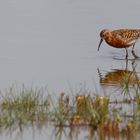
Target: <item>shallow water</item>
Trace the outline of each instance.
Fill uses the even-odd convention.
[[[121,1],[113,2],[110,0],[103,4],[101,0],[92,1],[90,0],[86,1],[82,0],[83,1],[75,0],[77,1],[63,0],[58,1],[42,0],[40,1],[26,0],[22,2],[15,0],[9,1],[0,2],[0,14],[1,18],[0,35],[0,44],[1,48],[0,55],[0,63],[1,67],[0,78],[1,76],[0,85],[1,88],[8,87],[14,83],[19,84],[43,86],[47,85],[49,90],[58,93],[62,91],[69,91],[70,85],[74,88],[78,87],[80,83],[86,83],[91,90],[95,88],[100,89],[99,84],[99,78],[97,72],[97,68],[110,71],[110,69],[120,69],[125,64],[124,60],[119,61],[113,59],[113,57],[124,58],[125,51],[108,47],[105,43],[103,43],[99,52],[97,52],[97,47],[100,39],[99,34],[100,30],[104,28],[114,29],[119,28],[139,28],[139,7],[140,3],[137,1],[130,1],[126,4]],[[136,46],[137,53],[139,53],[139,47],[140,43],[138,42]],[[119,6],[119,10],[111,5]],[[125,7],[122,5],[125,4]]]
[[[85,85],[87,89],[100,94],[107,94],[109,90],[112,92],[118,87],[110,86],[103,86],[100,82],[99,69],[103,76],[108,72],[112,72],[112,69],[123,70],[126,68],[126,62],[123,58],[125,57],[125,50],[110,48],[107,44],[103,43],[99,52],[97,52],[97,47],[100,40],[99,33],[103,28],[113,29],[126,28],[139,28],[140,19],[139,18],[139,12],[140,2],[137,0],[132,1],[128,0],[127,2],[119,0],[115,1],[109,0],[105,2],[101,0],[59,0],[26,0],[22,1],[16,0],[7,0],[3,1],[0,1],[0,15],[1,19],[0,26],[0,63],[1,67],[0,72],[0,88],[3,89],[15,84],[19,85],[24,84],[27,86],[33,86],[38,87],[47,86],[48,90],[58,96],[63,91],[69,94],[71,89],[77,89]],[[32,139],[46,139],[45,135],[39,136],[29,136]],[[137,42],[136,47],[136,54],[140,53],[139,45],[140,47],[140,42]],[[137,64],[136,71],[139,72],[140,63],[139,59],[134,63]],[[131,61],[129,59],[127,70],[132,71]],[[23,139],[28,139],[29,134],[25,134]],[[0,139],[9,139],[6,137],[0,136]]]

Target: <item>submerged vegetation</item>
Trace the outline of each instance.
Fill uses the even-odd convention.
[[[60,135],[66,128],[70,129],[70,134],[71,138],[73,134],[77,132],[74,130],[84,127],[89,131],[91,137],[97,136],[93,134],[98,133],[98,138],[102,139],[109,138],[116,138],[125,137],[129,139],[133,139],[139,135],[140,129],[139,122],[140,124],[140,101],[139,86],[139,82],[135,82],[135,95],[131,96],[123,96],[123,98],[118,99],[114,100],[107,96],[101,96],[89,93],[85,91],[78,92],[77,94],[71,96],[64,93],[61,93],[59,98],[56,102],[53,97],[47,93],[45,89],[41,88],[42,89],[32,88],[27,88],[23,86],[22,88],[18,89],[14,87],[10,88],[4,92],[0,92],[0,130],[10,129],[14,131],[18,128],[21,131],[28,126],[33,126],[44,127],[48,125],[48,124],[54,126],[56,130],[56,137]],[[124,81],[122,89],[130,93],[129,84],[129,78],[127,78],[129,73],[127,73],[127,76]]]
[[[115,92],[108,95],[104,95],[91,92],[82,88],[78,91],[74,92],[70,95],[62,92],[58,98],[54,98],[45,88],[27,88],[24,86],[18,88],[15,86],[0,92],[0,132],[6,130],[15,131],[17,128],[21,132],[28,127],[34,127],[41,128],[51,126],[55,129],[55,139],[61,139],[61,136],[66,134],[66,130],[69,129],[69,134],[66,136],[70,139],[74,139],[72,137],[79,134],[79,132],[82,128],[88,132],[89,139],[99,139],[103,140],[112,138],[117,139],[121,138],[130,139],[137,139],[140,135],[140,82],[138,73],[135,70],[135,65],[132,70],[127,71],[127,64],[125,70],[113,70],[110,72],[108,72],[103,76],[100,70],[98,69],[101,87],[108,86],[113,86],[117,87],[117,94]]]
[[[29,123],[33,125],[35,123],[42,123],[42,122],[47,120],[47,115],[48,105],[47,98],[45,100],[42,91],[42,89],[27,89],[23,87],[22,90],[18,91],[19,92],[18,94],[16,89],[15,91],[15,88],[11,88],[4,94],[1,93],[0,110],[0,127],[6,128],[10,128],[12,127],[14,128],[19,127],[22,131],[23,126],[29,124]]]

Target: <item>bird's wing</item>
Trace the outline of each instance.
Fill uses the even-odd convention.
[[[112,33],[114,36],[118,36],[126,42],[129,43],[135,43],[135,42],[140,36],[140,30],[132,29],[119,29],[121,30],[116,30],[112,31]]]

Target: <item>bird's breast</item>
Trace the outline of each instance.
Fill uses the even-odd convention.
[[[117,48],[127,48],[131,46],[133,44],[128,43],[125,41],[119,38],[118,38],[109,37],[105,39],[106,43],[111,46]]]

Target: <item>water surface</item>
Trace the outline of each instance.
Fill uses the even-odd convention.
[[[97,52],[97,47],[100,39],[99,32],[104,28],[112,29],[127,28],[139,28],[140,23],[139,12],[140,2],[137,0],[132,1],[128,0],[127,2],[119,0],[115,1],[107,0],[109,1],[95,0],[41,0],[40,1],[34,0],[26,0],[22,1],[16,0],[6,0],[4,1],[0,1],[0,16],[1,20],[0,25],[0,67],[1,65],[0,74],[0,88],[3,89],[15,84],[19,85],[24,84],[27,86],[47,86],[50,92],[59,96],[59,93],[63,91],[69,93],[70,89],[75,89],[80,88],[81,84],[86,86],[89,90],[101,94],[108,93],[108,87],[104,89],[100,82],[100,77],[98,71],[99,68],[102,73],[110,72],[114,69],[124,70],[126,66],[126,62],[123,58],[125,57],[125,50],[110,48],[107,44],[103,43],[99,52]],[[140,43],[137,41],[136,48],[136,53],[140,55],[140,48],[139,50]],[[129,61],[128,70],[133,71],[131,61]],[[136,70],[138,73],[140,65],[139,61],[136,61],[137,66]],[[41,139],[46,139],[45,135],[41,135]],[[10,139],[7,137],[1,136],[1,139]],[[37,137],[32,137],[29,139],[40,139]],[[25,134],[23,139],[28,139]],[[123,60],[113,59],[115,58],[119,58]]]

